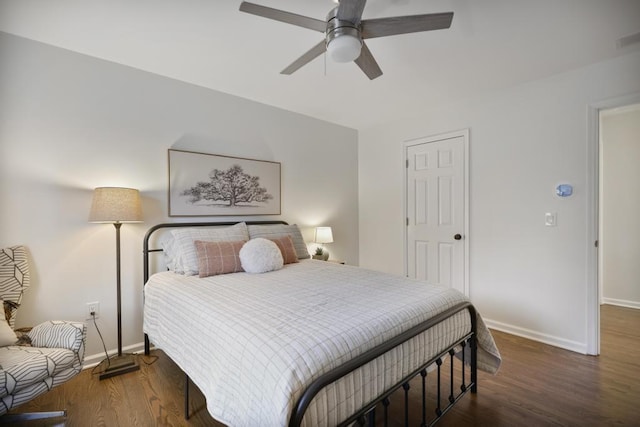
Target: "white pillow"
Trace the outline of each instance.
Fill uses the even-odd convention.
[[[311,258],[299,228],[296,224],[291,225],[279,224],[271,224],[267,225],[248,225],[249,238],[252,239],[259,237],[271,239],[272,238],[279,238],[288,235],[291,237],[298,257],[298,259],[306,259]]]
[[[261,273],[281,269],[284,264],[282,254],[276,243],[270,240],[262,238],[257,238],[251,240],[244,244],[239,253],[242,267],[247,273]]]
[[[13,330],[9,325],[2,314],[0,321],[0,347],[3,347],[15,344],[17,342],[18,338]],[[0,306],[2,306],[2,300],[0,300]],[[2,313],[4,312],[2,309]]]
[[[173,261],[173,270],[177,273],[188,275],[195,275],[199,273],[198,268],[198,258],[195,245],[196,240],[213,242],[232,241],[245,241],[249,240],[247,225],[243,222],[226,227],[200,228],[177,228],[172,230],[171,233],[174,238],[172,243],[168,242],[175,251]]]

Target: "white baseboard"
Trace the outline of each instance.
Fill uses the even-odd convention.
[[[93,368],[99,364],[106,357],[104,352],[100,353],[94,354],[93,355],[85,356],[83,365],[83,369]],[[140,342],[129,346],[123,347],[123,353],[134,353],[136,354],[144,352],[144,342]],[[108,355],[112,356],[117,354],[117,349],[112,349],[107,351]]]
[[[554,346],[583,354],[587,354],[587,347],[586,343],[577,342],[527,329],[518,327],[484,318],[484,321],[487,327],[514,335],[540,342]]]
[[[602,303],[612,305],[636,309],[640,309],[640,302],[639,302],[624,300],[610,298],[606,298],[602,297]]]

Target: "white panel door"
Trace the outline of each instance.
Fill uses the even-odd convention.
[[[467,186],[465,181],[466,173],[466,159],[467,133],[461,132],[443,137],[418,141],[406,146],[407,188],[406,202],[407,224],[407,275],[430,283],[454,288],[468,295],[466,283],[466,241],[465,237],[467,220],[466,215]]]

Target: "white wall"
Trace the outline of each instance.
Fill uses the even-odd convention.
[[[632,307],[640,308],[640,233],[640,223],[638,219],[640,212],[640,147],[640,105],[633,109],[616,112],[606,112],[602,115],[600,132],[601,136],[603,189],[600,199],[602,206],[602,239],[601,246],[602,260],[603,302]]]
[[[403,141],[466,128],[470,129],[470,288],[472,300],[492,326],[582,352],[586,352],[587,284],[587,249],[594,244],[587,241],[587,185],[587,106],[600,100],[640,91],[640,52],[635,53],[472,100],[455,100],[439,109],[410,113],[405,120],[361,130],[359,144],[360,244],[360,266],[403,274],[403,174],[402,153]],[[554,188],[561,181],[574,184],[574,194],[569,200],[555,197]],[[544,212],[557,212],[557,228],[544,227]]]
[[[282,162],[282,215],[265,217],[300,224],[309,237],[312,225],[332,225],[335,242],[328,247],[332,255],[354,265],[358,261],[357,168],[357,131],[271,107],[2,33],[0,33],[0,247],[25,243],[32,258],[32,286],[26,294],[17,319],[18,326],[33,325],[46,319],[84,319],[85,302],[99,301],[101,305],[99,324],[109,349],[116,348],[115,270],[115,233],[113,225],[87,223],[93,188],[100,186],[129,186],[141,190],[145,223],[122,226],[123,323],[123,344],[129,346],[142,342],[142,238],[147,228],[157,223],[181,220],[167,218],[167,148],[171,148]],[[89,325],[88,355],[100,353],[101,348],[95,328]]]

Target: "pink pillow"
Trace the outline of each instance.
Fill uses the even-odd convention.
[[[239,256],[239,252],[246,241],[215,242],[195,240],[195,244],[198,261],[199,275],[200,278],[216,275],[244,271]]]
[[[268,239],[276,243],[282,254],[283,258],[284,264],[295,263],[299,262],[297,254],[291,236],[287,235],[279,238],[272,238]]]

